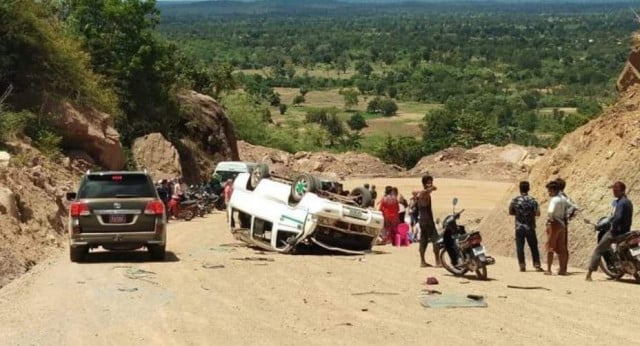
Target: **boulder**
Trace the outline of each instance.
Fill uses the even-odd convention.
[[[122,169],[125,165],[125,155],[120,140],[120,135],[112,125],[112,119],[110,115],[93,109],[89,109],[81,111],[75,108],[69,102],[65,102],[59,105],[51,107],[51,112],[59,116],[58,124],[63,138],[62,144],[67,149],[84,151],[98,164],[106,169],[115,170]]]
[[[185,180],[189,182],[198,182],[209,178],[217,162],[227,160],[239,160],[238,148],[234,126],[221,105],[211,97],[192,91],[179,93],[178,98],[181,108],[181,115],[184,119],[187,135],[178,142],[174,142],[180,155],[181,166],[189,169],[182,169]]]
[[[165,179],[169,179],[178,176],[182,176],[182,170],[180,164],[180,157],[176,148],[159,133],[154,133],[135,139],[132,146],[132,151],[133,157],[139,169],[147,169],[152,176],[154,180]]]
[[[8,167],[9,163],[9,162],[11,158],[10,154],[5,151],[0,151],[0,167]]]

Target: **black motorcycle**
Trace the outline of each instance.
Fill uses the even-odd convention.
[[[640,231],[632,231],[615,238],[608,251],[601,257],[599,265],[600,269],[609,277],[616,280],[622,278],[625,274],[632,275],[637,282],[640,283]],[[584,219],[585,223],[592,225],[597,233],[598,244],[606,232],[610,231],[612,226],[610,217],[601,217],[595,224],[588,219]]]
[[[437,244],[439,251],[439,258],[444,268],[451,273],[457,276],[461,276],[469,271],[473,271],[479,279],[486,280],[488,276],[487,269],[487,265],[495,264],[495,260],[493,257],[486,255],[485,249],[482,243],[482,238],[479,231],[468,233],[463,225],[458,225],[457,222],[464,209],[456,213],[455,208],[459,199],[453,198],[453,213],[445,218],[442,223],[443,231],[443,235]]]

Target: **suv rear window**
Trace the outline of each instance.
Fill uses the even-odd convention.
[[[146,175],[140,174],[109,174],[105,175],[87,175],[79,190],[78,195],[78,199],[103,198],[156,198],[156,192],[154,187]]]

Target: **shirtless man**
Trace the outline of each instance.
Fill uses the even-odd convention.
[[[419,214],[420,236],[420,242],[419,251],[422,268],[430,266],[425,259],[425,253],[430,240],[433,244],[433,249],[436,262],[436,266],[441,266],[438,255],[438,251],[436,244],[439,238],[433,216],[431,196],[431,192],[436,190],[436,188],[433,184],[433,177],[429,175],[424,175],[422,179],[423,190],[418,192],[417,202],[417,206]]]

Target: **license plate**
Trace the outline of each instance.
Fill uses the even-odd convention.
[[[479,246],[481,247],[477,247],[473,248],[473,254],[476,256],[485,254],[485,250],[483,246]]]
[[[366,219],[365,212],[364,212],[360,210],[346,207],[345,208],[344,210],[346,215],[355,218],[362,219]]]
[[[108,222],[111,223],[117,224],[126,223],[126,216],[124,215],[109,215],[108,218]]]
[[[640,255],[640,247],[636,247],[631,249],[630,248],[630,252],[632,256],[636,256]]]

